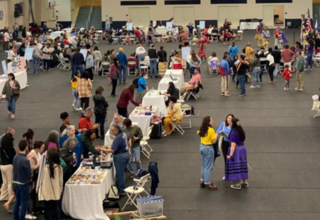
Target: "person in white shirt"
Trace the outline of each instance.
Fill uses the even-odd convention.
[[[274,84],[273,79],[274,75],[273,77],[274,68],[275,70],[275,65],[274,58],[271,53],[272,53],[272,48],[269,48],[268,50],[268,54],[266,60],[267,58],[267,63],[268,69],[270,80],[269,84]]]
[[[10,29],[6,29],[8,30],[4,33],[4,35],[3,50],[5,51],[9,49],[9,41],[11,40]]]
[[[102,60],[102,56],[100,51],[98,47],[95,47],[93,52],[94,60],[94,69],[95,73],[99,73],[100,69],[100,64]]]
[[[144,47],[140,44],[138,44],[136,50],[135,55],[138,61],[138,69],[140,73],[140,61],[144,61],[145,59],[146,51]]]

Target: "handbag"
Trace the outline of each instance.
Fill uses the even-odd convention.
[[[112,185],[109,190],[109,191],[107,195],[108,200],[112,201],[116,201],[120,199],[119,193],[117,187],[114,185]]]
[[[19,89],[12,89],[12,94],[16,96],[18,96],[20,92]],[[15,84],[14,85],[15,87]]]
[[[222,144],[224,136],[225,135],[220,135],[219,138],[218,143],[218,147],[220,153],[222,150]],[[225,128],[225,122],[222,130],[223,132]]]

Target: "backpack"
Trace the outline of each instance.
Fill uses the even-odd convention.
[[[136,90],[139,86],[138,82],[141,77],[134,79],[132,83],[134,86],[135,84]]]

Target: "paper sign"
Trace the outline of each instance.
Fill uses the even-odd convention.
[[[7,76],[8,72],[7,65],[5,60],[2,61],[2,66],[5,76]]]
[[[7,69],[8,73],[13,73],[13,67],[12,66],[13,62],[9,62],[7,66],[8,70]]]
[[[127,23],[127,29],[128,31],[132,31],[133,29],[133,23]]]
[[[31,48],[27,48],[25,52],[25,59],[27,60],[31,60],[33,56],[33,50],[35,49]]]
[[[190,55],[191,47],[182,47],[181,51],[182,53],[182,58],[185,60],[187,60],[187,57]]]
[[[166,22],[166,28],[169,30],[173,29],[172,28],[172,22]]]
[[[80,52],[81,53],[83,54],[85,60],[86,60],[87,54],[87,49],[81,49]]]
[[[23,71],[25,70],[26,66],[26,62],[25,57],[20,57],[20,65],[18,67],[18,71],[17,69],[18,72]]]
[[[201,21],[199,22],[200,28],[201,29],[205,29],[205,21]]]

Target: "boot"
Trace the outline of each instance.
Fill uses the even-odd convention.
[[[95,131],[96,137],[97,139],[100,138],[99,134],[99,130],[98,127]]]
[[[104,129],[100,129],[100,139],[103,140],[104,140],[104,138],[105,134]]]

